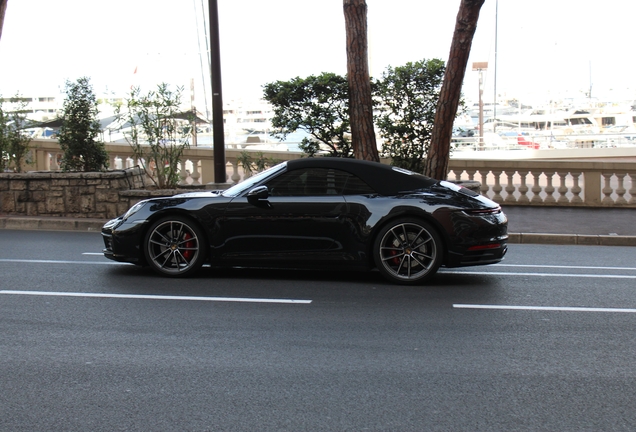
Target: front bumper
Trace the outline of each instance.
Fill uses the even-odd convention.
[[[103,226],[101,232],[104,245],[103,253],[106,258],[116,261],[137,264],[144,264],[144,259],[140,249],[142,233],[141,225],[139,222],[133,223],[129,223],[120,217],[109,221]]]

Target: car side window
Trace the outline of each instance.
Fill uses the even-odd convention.
[[[377,192],[374,190],[362,180],[356,176],[347,173],[348,176],[344,185],[342,195],[363,195],[374,194]]]
[[[360,179],[347,172],[333,169],[319,168],[306,168],[285,173],[271,180],[267,185],[271,196],[319,196],[340,195],[369,194],[376,193]]]

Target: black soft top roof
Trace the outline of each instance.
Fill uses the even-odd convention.
[[[361,179],[381,195],[394,195],[400,192],[404,192],[416,190],[429,187],[438,182],[428,177],[405,170],[398,169],[392,166],[379,163],[348,158],[324,157],[313,157],[287,161],[287,170],[294,170],[304,168],[331,168],[345,171],[357,176]]]

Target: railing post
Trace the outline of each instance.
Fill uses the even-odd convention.
[[[184,186],[188,185],[187,179],[188,177],[188,172],[186,168],[186,166],[187,160],[183,160],[178,164],[179,174],[180,180],[178,184],[182,186]]]
[[[584,185],[584,201],[587,206],[597,206],[601,204],[601,174],[597,171],[583,171]]]
[[[614,202],[611,196],[613,189],[611,186],[611,178],[613,174],[612,172],[603,172],[601,174],[604,179],[604,186],[602,190],[604,196],[602,200],[602,204],[606,206],[611,206]]]
[[[488,174],[489,171],[482,168],[479,172],[480,172],[481,180],[480,191],[482,196],[488,197],[489,186],[487,182],[487,178]]]
[[[199,181],[201,175],[199,171],[199,165],[200,161],[198,160],[191,160],[192,166],[192,171],[190,175],[190,176],[192,180],[192,185],[202,185]]]
[[[494,180],[495,178],[495,183],[492,189],[494,193],[494,195],[492,199],[497,203],[501,203],[503,202],[503,198],[501,195],[503,188],[500,183],[500,179],[502,172],[501,170],[493,170]]]
[[[565,204],[569,203],[569,201],[566,195],[567,195],[568,189],[566,185],[566,178],[568,174],[568,172],[557,172],[560,178],[560,185],[558,189],[558,191],[560,195],[557,201],[558,203]]]
[[[571,200],[571,203],[576,204],[583,204],[583,200],[580,196],[582,189],[579,184],[579,180],[581,173],[579,172],[572,172],[570,173],[573,179],[573,186],[571,189],[573,196]]]
[[[239,183],[241,179],[238,169],[238,161],[235,159],[231,159],[230,162],[232,166],[232,172],[231,179],[233,184]]]
[[[624,183],[627,173],[617,173],[619,172],[615,173],[615,174],[618,180],[618,186],[616,190],[616,193],[618,196],[615,202],[615,203],[619,205],[623,205],[627,204],[627,200],[623,197],[627,191]]]
[[[542,189],[539,183],[540,179],[540,177],[542,173],[540,171],[538,174],[531,171],[531,172],[534,182],[533,186],[531,190],[533,194],[533,196],[531,200],[532,203],[542,203],[542,199],[540,195]]]
[[[57,153],[54,151],[53,150],[50,154],[50,170],[54,171],[58,171],[60,168],[60,167],[57,160],[58,153]]]
[[[555,203],[556,201],[555,197],[553,195],[555,191],[555,187],[552,185],[554,173],[546,172],[543,173],[547,176],[546,177],[547,184],[544,190],[546,193],[546,197],[544,201],[546,203]]]
[[[527,179],[527,175],[531,172],[521,171],[519,173],[520,176],[521,184],[518,190],[520,194],[518,201],[518,202],[523,203],[529,203],[529,199],[526,193],[530,190],[529,189],[526,183]]]
[[[504,201],[508,203],[514,203],[517,201],[515,195],[514,197],[515,187],[513,179],[515,171],[513,170],[508,170],[507,172],[506,170],[507,180],[507,184],[505,188],[507,195]]]
[[[50,171],[50,158],[49,151],[45,149],[39,149],[39,148],[35,150],[36,154],[36,170],[41,171]]]
[[[205,159],[201,159],[200,163],[201,169],[201,183],[203,184],[214,183],[214,159]]]

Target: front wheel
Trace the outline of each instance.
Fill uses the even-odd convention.
[[[206,247],[205,236],[199,227],[192,220],[176,215],[163,218],[152,224],[144,240],[144,249],[147,261],[151,268],[160,274],[172,277],[178,277],[189,276],[201,268],[206,256]]]
[[[379,232],[374,243],[374,259],[379,270],[387,280],[401,284],[415,284],[423,282],[435,274],[441,264],[443,253],[443,246],[439,235],[435,229],[421,219],[403,218],[391,222]]]

